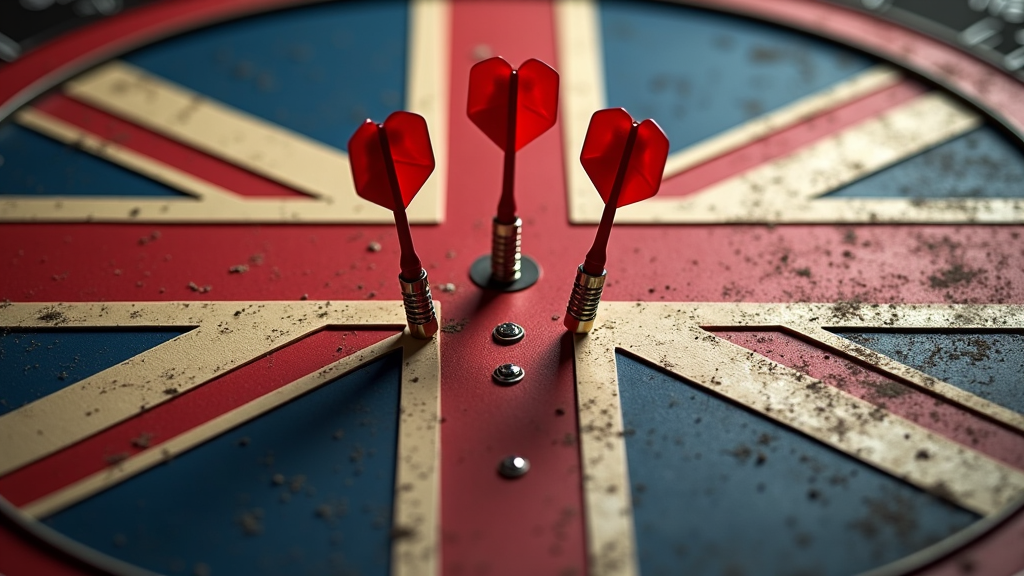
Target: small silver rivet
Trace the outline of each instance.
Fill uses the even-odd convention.
[[[512,479],[521,477],[527,473],[530,469],[530,461],[524,457],[515,455],[511,455],[501,460],[498,470],[501,475],[506,478]]]
[[[495,327],[492,333],[493,341],[503,345],[510,345],[518,342],[522,340],[525,334],[523,327],[513,322],[505,322]]]
[[[499,366],[492,372],[492,377],[495,382],[502,385],[509,385],[516,384],[524,378],[525,372],[522,367],[515,364],[507,363]]]

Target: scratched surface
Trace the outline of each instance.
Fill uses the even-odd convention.
[[[158,331],[100,332],[62,332],[6,331],[0,334],[0,372],[4,376],[0,381],[0,415],[4,414],[75,383],[179,335],[182,331]]]
[[[189,34],[128,54],[126,61],[196,92],[343,150],[353,130],[367,118],[382,119],[405,103],[407,18],[408,6],[398,0],[367,0],[310,6],[246,19]]]
[[[593,237],[593,226],[567,224],[562,124],[540,138],[519,155],[518,192],[525,224],[524,251],[542,264],[542,279],[530,290],[505,296],[479,290],[466,278],[470,263],[487,250],[502,156],[465,117],[466,75],[477,59],[498,53],[516,63],[535,56],[559,66],[550,7],[542,2],[454,4],[448,127],[452,155],[443,223],[413,229],[442,310],[442,574],[583,574],[588,570],[577,421],[572,346],[560,326],[572,273]],[[833,303],[855,319],[877,303],[1023,303],[1020,226],[842,224],[833,218],[820,225],[623,225],[612,233],[606,301]],[[186,224],[5,224],[0,227],[0,297],[17,301],[306,300],[394,300],[399,249],[390,226],[212,225]],[[682,469],[697,505],[718,506],[713,521],[751,537],[737,522],[748,514],[777,540],[778,550],[751,543],[752,556],[785,568],[830,571],[837,557],[868,568],[920,547],[971,522],[976,517],[727,402],[706,395],[698,405],[736,426],[715,450],[701,450],[701,463],[724,467]],[[132,53],[127,61],[209,98],[339,147],[363,115],[384,116],[403,99],[404,39],[386,34],[407,13],[397,4],[341,3],[313,6],[209,28]],[[245,567],[256,572],[268,566],[319,569],[352,541],[331,542],[332,529],[349,519],[370,538],[404,537],[350,506],[341,520],[313,459],[273,471],[246,449],[275,449],[275,463],[306,438],[286,444],[253,433],[245,449],[232,431],[191,461],[239,458],[239,472],[195,489],[218,493],[208,515],[187,502],[183,509],[221,528],[224,548],[173,549],[175,536],[148,539],[129,525],[140,518],[131,505],[117,511],[96,535],[83,532],[86,514],[68,509],[69,526],[98,547],[151,566],[223,573],[232,554],[259,550],[268,563]],[[686,24],[694,16],[721,34],[702,35],[694,53],[721,51],[720,82],[707,67],[684,83],[686,71],[638,67],[636,83],[613,82],[636,116],[648,110],[683,144],[697,121],[709,136],[861,71],[874,61],[844,47],[748,20],[672,6],[614,3],[628,21]],[[1020,143],[991,146],[979,130],[850,186],[859,198],[919,197],[927,191],[983,199],[1019,197]],[[681,557],[698,571],[732,570],[716,542],[679,551],[674,522],[693,522],[683,512],[658,519],[664,497],[654,482],[632,485],[643,568]],[[190,454],[138,478],[133,492],[112,491],[94,501],[120,505],[147,490],[192,488]],[[534,465],[529,475],[513,483],[495,472],[497,461],[511,452],[524,453]],[[511,360],[526,367],[528,377],[517,387],[499,388],[489,381],[494,365]],[[510,319],[526,326],[527,338],[513,348],[500,347],[489,338],[493,325]],[[349,471],[352,446],[314,432],[309,442]],[[330,71],[347,66],[373,68],[373,85],[336,86]],[[653,43],[635,35],[635,60],[666,64],[658,55],[669,38],[652,33]],[[41,485],[57,475],[61,460],[18,471],[23,485]],[[676,435],[637,451],[661,472]],[[133,418],[110,444],[134,454],[139,431]],[[317,494],[293,496],[286,511],[278,500],[300,473]],[[807,453],[850,480],[834,486],[799,456]],[[272,354],[259,360],[259,369],[320,369]],[[728,509],[723,500],[700,502],[704,488],[726,492],[752,508]],[[665,422],[711,441],[707,418],[694,425],[695,419]],[[679,391],[689,385],[641,365],[642,374]],[[108,469],[103,444],[90,444],[91,472]],[[735,97],[709,101],[704,85],[729,86]],[[835,135],[828,121],[807,128],[811,141]],[[380,38],[380,52],[356,48],[345,39]],[[251,382],[232,380],[224,395],[265,383],[263,372]],[[664,397],[642,396],[639,410],[660,411]],[[378,14],[389,26],[371,27],[353,11]],[[756,429],[780,436],[770,449],[759,446]],[[309,541],[298,542],[281,527],[292,522]],[[368,562],[387,544],[383,539],[366,545]],[[335,341],[313,343],[333,362]],[[949,366],[942,362],[920,368],[940,377]],[[1012,461],[1016,443],[991,452]],[[628,40],[624,27],[605,34],[614,42]],[[104,521],[105,512],[91,501],[80,504]],[[830,554],[844,537],[855,543],[848,551]],[[703,58],[675,58],[673,65],[704,64]],[[199,397],[197,390],[177,395],[175,402]],[[817,396],[835,400],[839,391],[827,388]],[[166,525],[146,524],[146,531],[172,530]],[[526,34],[516,25],[524,19],[534,24]],[[738,366],[751,350],[732,353]],[[766,503],[757,486],[778,497]],[[783,449],[783,438],[806,451]],[[902,166],[925,161],[905,175]],[[920,465],[909,451],[908,469]],[[979,148],[962,144],[978,136]],[[246,525],[264,532],[245,535]],[[870,108],[864,119],[885,110]]]
[[[899,558],[938,541],[977,520],[976,516],[794,431],[748,411],[691,384],[664,374],[629,356],[618,353],[617,361],[640,565],[642,574],[808,574],[837,575],[857,573]]]
[[[608,106],[623,106],[637,118],[655,117],[669,137],[672,151],[676,151],[851,77],[878,62],[862,53],[806,35],[771,25],[695,8],[648,2],[603,1],[599,4]]]
[[[389,573],[392,512],[401,356],[392,354],[329,384],[116,487],[48,518],[45,523],[103,552],[157,572],[195,574],[294,574],[324,575],[346,573],[385,575]]]

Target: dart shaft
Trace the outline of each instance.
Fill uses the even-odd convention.
[[[517,120],[518,71],[512,70],[509,83],[508,110],[506,132],[506,142],[504,152],[504,162],[502,192],[499,201],[497,219],[501,224],[511,224],[515,222],[517,209],[514,192]]]
[[[407,279],[414,280],[420,277],[422,265],[413,245],[411,231],[399,185],[398,179],[386,131],[382,125],[378,125],[378,133],[387,175],[393,196],[394,210],[393,210],[401,252],[400,258],[401,276]]]
[[[584,261],[583,269],[588,275],[599,276],[603,274],[607,258],[607,245],[621,191],[638,132],[638,124],[634,122],[629,132],[613,185],[604,209],[599,227],[593,244]]]

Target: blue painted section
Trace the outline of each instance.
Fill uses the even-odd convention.
[[[665,574],[849,575],[859,573],[917,551],[973,523],[978,517],[804,436],[648,366],[621,353],[617,361],[641,573],[647,576]]]
[[[625,108],[636,118],[655,118],[669,137],[672,151],[679,150],[853,76],[874,64],[871,58],[842,46],[793,31],[743,18],[692,8],[659,3],[615,0],[600,2],[600,16],[608,105]]]
[[[861,345],[992,402],[1020,413],[1024,414],[1024,334],[963,334],[878,332],[837,332],[837,334]]]
[[[227,23],[161,42],[131,54],[125,60],[209,97],[344,150],[355,128],[368,117],[381,121],[391,112],[405,107],[405,94],[408,8],[405,2],[378,0],[370,1],[338,2],[293,9]]]
[[[98,550],[160,573],[183,574],[202,573],[196,566],[203,565],[216,576],[300,574],[305,576],[345,574],[386,575],[389,569],[401,367],[401,353],[391,354],[211,441],[46,520],[51,526]]]
[[[15,124],[8,123],[0,127],[0,195],[67,196],[186,196],[178,191],[75,148],[58,142]]]
[[[828,197],[892,197],[915,198],[1024,198],[1024,154],[995,129],[989,126],[982,126],[972,132],[938,146],[826,195]]]
[[[178,336],[187,330],[161,330],[157,331],[10,331],[0,332],[0,406],[0,416],[75,383]]]

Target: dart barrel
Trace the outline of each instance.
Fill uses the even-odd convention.
[[[516,281],[521,277],[521,248],[522,218],[516,218],[515,222],[508,224],[501,223],[497,219],[493,219],[492,232],[491,273],[493,281],[509,283]]]
[[[587,333],[592,329],[596,318],[607,273],[603,270],[601,275],[597,276],[586,273],[582,264],[578,268],[570,298],[567,307],[564,325],[570,332],[581,334]]]
[[[419,278],[411,282],[407,281],[399,274],[399,279],[409,328],[412,336],[421,339],[429,339],[437,332],[439,327],[435,313],[426,270],[422,270]]]

